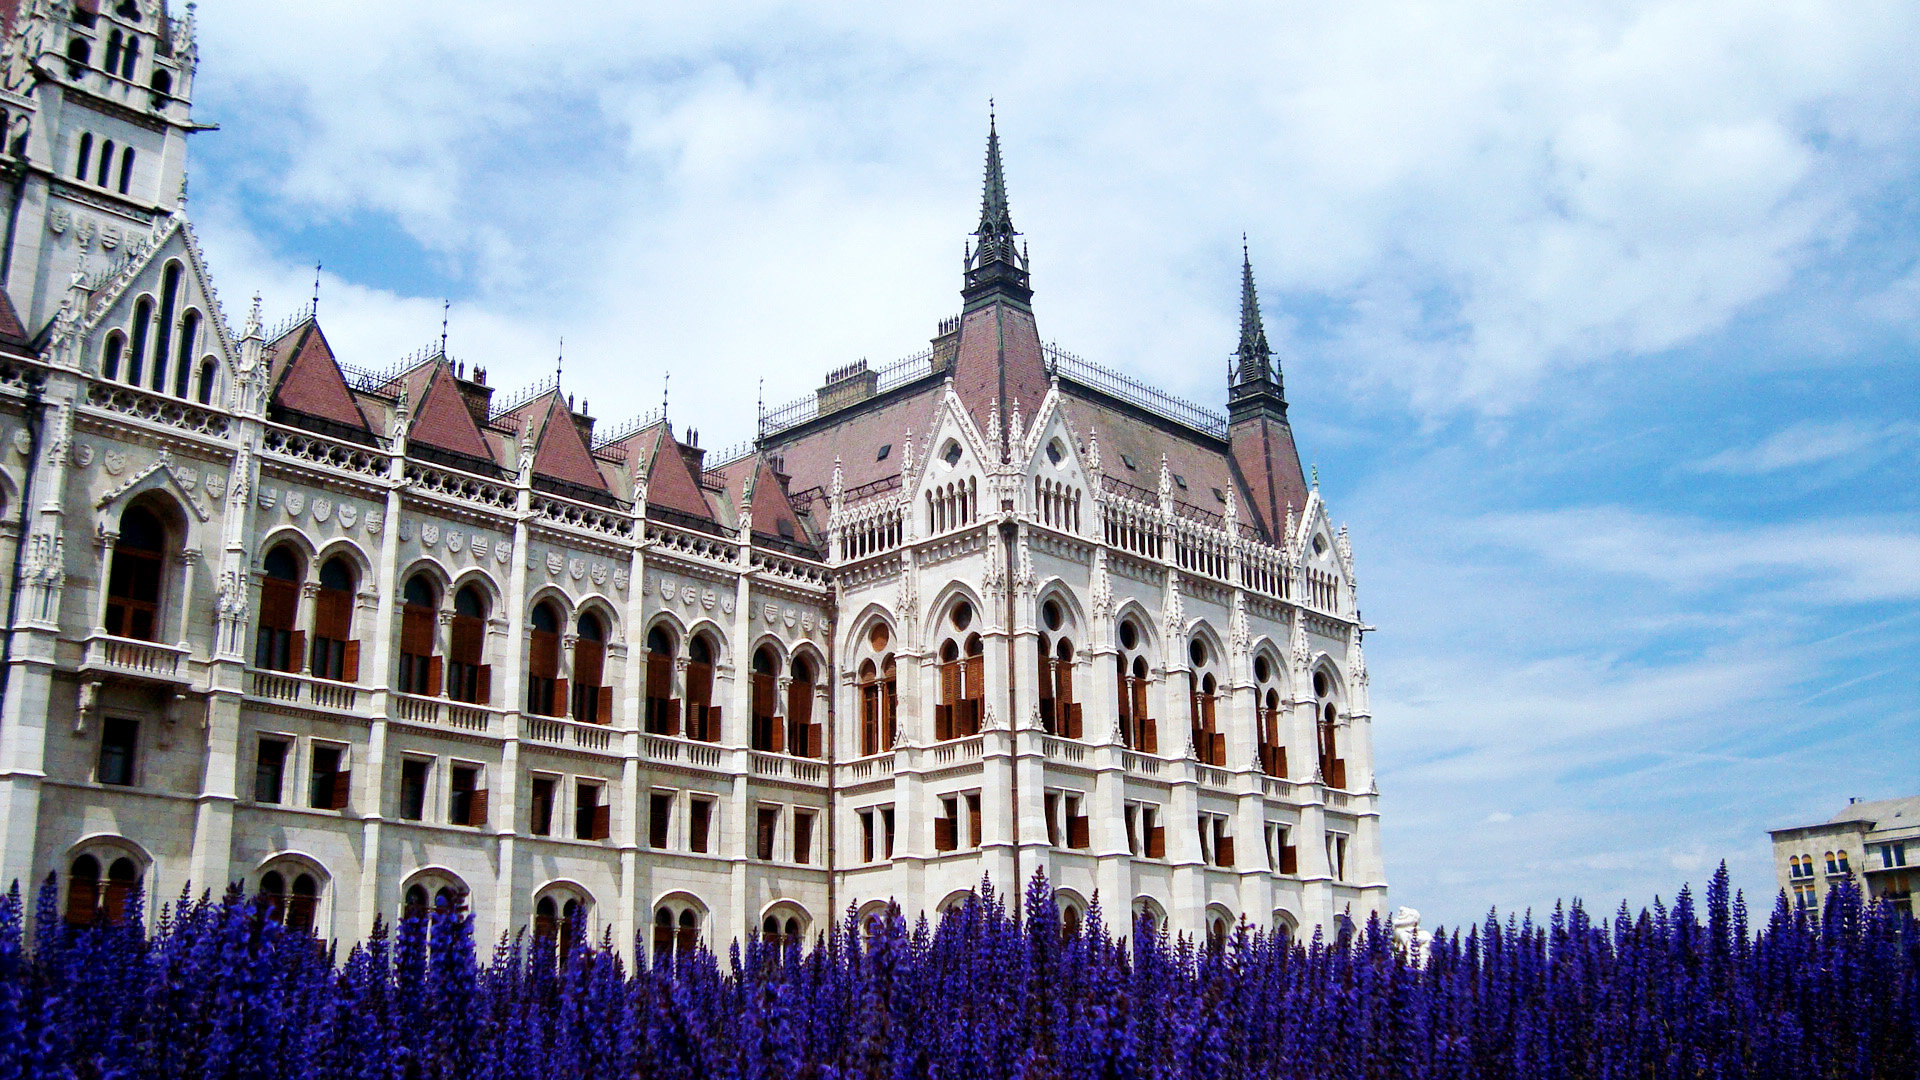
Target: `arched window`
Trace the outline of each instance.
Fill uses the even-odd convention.
[[[181,279],[181,268],[179,262],[169,262],[164,271],[158,323],[154,333],[154,352],[152,365],[151,384],[153,390],[164,392],[169,361],[170,333],[173,326]]]
[[[164,70],[156,68],[151,75],[149,84],[152,91],[151,100],[151,106],[156,109],[164,108],[168,103],[172,95],[173,82],[171,74]]]
[[[128,34],[124,41],[124,49],[121,57],[120,74],[121,78],[130,81],[134,80],[140,45],[139,38]]]
[[[787,741],[788,752],[796,756],[819,758],[822,752],[821,727],[812,720],[815,694],[814,667],[804,657],[795,657],[790,665],[786,707]]]
[[[185,398],[189,395],[192,370],[190,359],[196,347],[200,318],[198,311],[189,309],[181,320],[176,352],[178,359],[173,396]]]
[[[103,347],[101,366],[101,377],[107,380],[118,380],[121,364],[126,348],[126,338],[120,331],[116,330],[109,333]]]
[[[1081,707],[1074,699],[1073,669],[1074,651],[1071,642],[1064,637],[1050,643],[1046,634],[1038,637],[1038,673],[1039,707],[1043,728],[1047,733],[1067,738],[1080,738],[1082,734]]]
[[[430,577],[422,571],[408,579],[403,591],[402,622],[400,649],[400,690],[404,693],[437,697],[442,689],[442,659],[434,652],[438,606],[438,593]]]
[[[428,890],[424,885],[416,884],[406,890],[403,905],[403,918],[424,918],[430,911]]]
[[[123,195],[129,194],[135,162],[135,150],[130,146],[123,149],[120,165],[118,181],[118,192]]]
[[[1344,790],[1347,786],[1346,762],[1340,753],[1338,737],[1339,711],[1337,704],[1337,685],[1330,673],[1323,669],[1314,673],[1312,682],[1315,695],[1321,779],[1330,787]]]
[[[1215,658],[1213,652],[1201,637],[1190,639],[1188,653],[1192,667],[1188,674],[1190,690],[1190,716],[1193,746],[1198,760],[1203,764],[1221,767],[1225,765],[1225,736],[1217,727],[1217,701],[1218,681],[1209,670]]]
[[[269,551],[263,562],[259,616],[254,663],[257,668],[274,671],[291,672],[298,671],[305,652],[305,635],[298,630],[298,609],[302,575],[299,557],[289,545],[282,544]]]
[[[92,854],[83,854],[72,862],[69,869],[67,902],[65,910],[65,920],[69,925],[80,926],[92,925],[98,914],[101,880],[101,865]]]
[[[454,616],[450,625],[447,696],[453,700],[471,704],[491,704],[490,665],[484,664],[486,624],[489,611],[488,599],[479,585],[470,583],[456,592]]]
[[[104,140],[97,161],[95,180],[96,185],[102,188],[107,188],[110,179],[115,156],[116,144],[111,140]]]
[[[786,904],[782,904],[769,911],[763,916],[761,930],[763,942],[778,953],[803,944],[804,924],[799,914]]]
[[[1158,754],[1157,721],[1148,714],[1148,664],[1142,649],[1145,643],[1144,634],[1130,617],[1119,624],[1117,636],[1120,650],[1115,659],[1118,707],[1121,731],[1126,744],[1130,749],[1151,754]]]
[[[534,715],[552,716],[561,715],[560,703],[565,700],[565,680],[559,677],[560,651],[560,612],[551,602],[541,602],[534,607],[530,621],[531,626],[528,655],[527,712]]]
[[[654,919],[653,949],[656,962],[677,957],[690,957],[699,949],[700,913],[690,904],[671,901],[658,906]]]
[[[1223,914],[1210,912],[1208,918],[1207,947],[1215,952],[1224,950],[1229,940],[1233,926],[1229,918]]]
[[[454,914],[464,913],[467,907],[468,891],[464,885],[443,872],[429,871],[410,884],[405,890],[402,912],[403,918],[426,917],[441,909]]]
[[[545,893],[536,900],[533,936],[563,953],[575,943],[584,940],[587,928],[588,904],[562,887],[555,887],[552,891]]]
[[[984,703],[984,659],[981,639],[977,633],[966,637],[964,649],[951,637],[942,645],[939,664],[940,697],[935,709],[935,737],[937,741],[968,737],[980,733]],[[956,629],[964,631],[971,620],[971,606],[963,601],[954,606],[953,622]]]
[[[84,182],[88,178],[93,146],[93,136],[89,133],[83,133],[80,139],[75,171],[76,178]]]
[[[1254,657],[1253,672],[1256,685],[1256,716],[1257,758],[1262,771],[1269,776],[1285,778],[1288,772],[1285,734],[1281,706],[1281,696],[1277,683],[1277,666],[1268,655],[1263,654]]]
[[[131,343],[129,348],[126,380],[129,384],[137,386],[141,384],[152,318],[153,305],[150,297],[143,296],[136,302],[133,319]],[[112,144],[108,142],[105,153],[110,153]]]
[[[284,873],[277,869],[266,872],[261,878],[260,891],[269,919],[297,932],[310,933],[314,927],[320,889],[317,880],[311,873],[295,868]],[[290,887],[287,880],[289,872],[292,876]]]
[[[346,682],[357,682],[359,678],[359,642],[353,639],[352,624],[357,578],[354,568],[345,556],[337,555],[328,559],[321,567],[315,605],[311,673],[318,678]]]
[[[202,360],[199,367],[197,399],[200,404],[211,404],[215,392],[217,375],[217,366],[213,358],[209,357]]]
[[[598,615],[588,612],[580,615],[577,621],[577,633],[572,666],[572,712],[575,720],[583,723],[606,724],[611,721],[613,692],[611,686],[603,685],[606,631],[604,622]]]
[[[115,9],[117,15],[137,25],[141,20],[141,13],[138,4],[133,0],[120,0]]]
[[[649,630],[646,641],[646,687],[644,727],[650,734],[678,735],[680,731],[679,703],[674,694],[674,641],[664,626],[656,625]]]
[[[109,573],[105,629],[109,635],[146,641],[157,641],[159,607],[166,543],[165,531],[159,519],[144,506],[132,506],[122,515],[119,534],[115,541]]]
[[[85,926],[98,924],[117,925],[125,921],[134,892],[140,885],[141,870],[132,858],[97,849],[77,856],[70,865],[67,902],[63,918],[70,926]],[[101,862],[108,861],[105,882],[101,881]]]
[[[90,65],[91,45],[86,39],[76,36],[70,40],[66,51],[68,78],[79,79]]]
[[[104,60],[104,70],[110,73],[117,73],[120,65],[120,59],[123,48],[123,36],[120,30],[112,29],[109,34],[107,48]]]
[[[1070,903],[1063,906],[1060,913],[1061,921],[1061,934],[1063,939],[1071,939],[1080,935],[1082,928],[1082,919],[1079,907],[1074,904]]]
[[[777,679],[778,659],[770,645],[761,645],[753,654],[749,678],[750,692],[751,748],[763,752],[783,752],[785,748],[785,733],[777,715]]]
[[[719,742],[722,734],[722,707],[712,704],[713,680],[713,649],[706,634],[694,636],[689,644],[689,660],[686,671],[685,705],[687,717],[687,736],[692,739],[710,742]]]

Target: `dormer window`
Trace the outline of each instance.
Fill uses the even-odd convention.
[[[1130,470],[1137,471],[1137,465],[1134,459],[1128,454],[1122,453],[1120,456],[1123,465]]]
[[[1174,482],[1181,490],[1188,490],[1188,485],[1187,481],[1183,474],[1175,473],[1171,475]]]
[[[962,450],[957,441],[949,440],[942,453],[942,460],[950,467],[957,466],[962,457]]]
[[[892,444],[882,444],[877,451],[875,461],[885,461],[890,455]]]

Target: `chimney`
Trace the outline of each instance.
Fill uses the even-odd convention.
[[[816,391],[818,412],[823,415],[849,406],[872,397],[877,393],[878,373],[870,370],[867,360],[861,359],[855,363],[836,369],[829,373],[824,384]]]
[[[931,340],[933,350],[932,371],[937,374],[944,374],[952,371],[957,355],[961,317],[955,316],[940,320],[938,335]]]

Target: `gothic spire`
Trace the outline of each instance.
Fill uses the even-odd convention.
[[[1230,411],[1235,417],[1263,408],[1284,420],[1286,412],[1283,380],[1265,332],[1248,251],[1243,235],[1243,254],[1240,337],[1232,368],[1229,392]]]
[[[1012,225],[995,115],[991,112],[980,220],[966,264],[964,296],[969,302],[995,294],[1009,295],[1023,303],[1031,299],[1027,259],[1015,238],[1019,235]]]

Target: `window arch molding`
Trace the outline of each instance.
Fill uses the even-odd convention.
[[[730,664],[732,653],[730,638],[720,623],[709,617],[702,616],[689,624],[682,639],[682,648],[690,652],[695,639],[705,638],[712,657],[712,663],[718,668]]]
[[[1165,933],[1168,928],[1167,912],[1164,906],[1158,899],[1146,894],[1141,894],[1135,898],[1130,907],[1130,917],[1135,926],[1143,916],[1150,920],[1153,933]],[[1130,925],[1129,930],[1135,929]]]
[[[1042,583],[1037,590],[1034,610],[1035,624],[1042,632],[1055,636],[1064,635],[1081,645],[1088,644],[1090,620],[1084,606],[1067,582],[1059,577],[1053,577]],[[1056,628],[1047,626],[1044,615],[1048,601],[1058,603],[1062,617],[1061,625]]]
[[[765,633],[754,639],[748,654],[750,666],[756,668],[763,649],[771,655],[773,673],[777,676],[785,673],[790,662],[790,650],[786,642],[773,633]]]
[[[69,846],[57,868],[63,881],[62,911],[64,919],[69,925],[82,923],[82,908],[92,913],[90,921],[124,915],[131,898],[131,888],[138,887],[145,900],[142,907],[143,920],[148,917],[156,890],[153,886],[154,861],[150,852],[140,844],[116,833],[95,833],[81,838]],[[90,883],[76,872],[89,858],[97,874]],[[132,872],[131,879],[115,871],[124,871],[130,862]]]
[[[461,911],[471,906],[471,891],[462,877],[451,869],[440,865],[429,865],[415,870],[403,879],[398,894],[398,909],[403,916],[419,906],[419,901],[424,900],[424,913],[430,914],[443,896]]]
[[[840,655],[850,659],[849,668],[861,657],[893,652],[900,647],[898,623],[889,609],[877,603],[869,603],[856,617],[845,621],[845,636],[840,645]],[[884,639],[876,651],[874,645],[874,632],[876,627],[884,629]]]
[[[485,602],[487,622],[491,623],[500,619],[506,603],[506,593],[500,582],[488,572],[477,567],[470,567],[453,576],[443,592],[443,605],[451,607],[461,591],[471,586],[477,588]]]
[[[330,923],[332,893],[332,876],[319,859],[302,851],[282,850],[259,861],[250,877],[250,885],[254,894],[268,897],[268,908],[275,920],[291,929],[310,930],[324,940]],[[277,895],[270,894],[271,875],[279,875]],[[302,891],[301,877],[307,877],[311,892]]]
[[[1158,626],[1158,620],[1139,600],[1130,598],[1119,604],[1114,616],[1112,631],[1115,646],[1130,657],[1137,655],[1146,657],[1150,668],[1160,667],[1164,646]],[[1130,622],[1134,625],[1135,644],[1131,646],[1124,645],[1122,626]]]
[[[945,585],[926,608],[932,615],[924,621],[922,647],[927,652],[937,651],[943,642],[950,639],[964,640],[969,635],[983,633],[988,623],[988,610],[978,593],[963,581],[952,581]],[[969,607],[965,627],[957,625],[955,618],[963,602]]]
[[[557,611],[559,623],[563,633],[573,624],[576,612],[576,602],[555,584],[545,584],[531,591],[525,600],[525,623],[529,628],[532,624],[532,612],[543,603],[551,603]]]
[[[963,911],[970,900],[976,899],[978,895],[975,889],[957,889],[950,892],[935,905],[936,923],[945,916]]]
[[[649,921],[652,928],[653,961],[657,963],[673,957],[690,955],[698,951],[709,927],[710,909],[697,895],[684,890],[675,890],[662,895],[653,902]]]
[[[1231,909],[1224,904],[1216,902],[1207,905],[1204,914],[1203,938],[1209,947],[1221,950],[1231,941],[1239,925],[1239,919]]]
[[[620,606],[601,594],[594,593],[580,598],[573,606],[568,619],[572,632],[578,633],[580,621],[583,617],[590,615],[598,619],[604,634],[603,639],[610,649],[617,641],[621,641],[622,621],[620,617]]]
[[[797,945],[804,946],[810,937],[813,919],[807,908],[797,900],[783,896],[763,906],[756,921],[755,928],[768,943],[782,945]],[[779,940],[771,940],[776,934]]]
[[[177,626],[178,612],[169,610],[177,601],[187,568],[182,565],[181,553],[195,544],[190,518],[169,492],[148,487],[114,507],[102,508],[100,535],[110,538],[104,566],[106,588],[99,590],[100,623],[111,635],[158,642],[170,635]],[[155,473],[141,483],[152,484]]]
[[[1057,889],[1054,900],[1062,936],[1076,936],[1085,931],[1087,914],[1090,909],[1088,902],[1076,889]]]
[[[1297,941],[1300,923],[1298,918],[1285,908],[1277,908],[1272,912],[1271,934],[1279,940],[1291,945]]]
[[[375,578],[375,567],[372,559],[360,545],[351,539],[340,537],[328,540],[311,554],[312,572],[317,579],[319,569],[335,558],[342,558],[347,562],[355,577],[356,591],[364,587],[366,582]]]
[[[532,892],[532,921],[529,925],[533,935],[559,939],[577,931],[582,941],[590,946],[594,939],[594,930],[598,906],[590,889],[574,879],[557,878],[538,885]],[[542,924],[542,918],[552,918],[553,923]],[[543,911],[543,905],[551,905],[551,911]],[[575,905],[570,914],[568,904]]]

